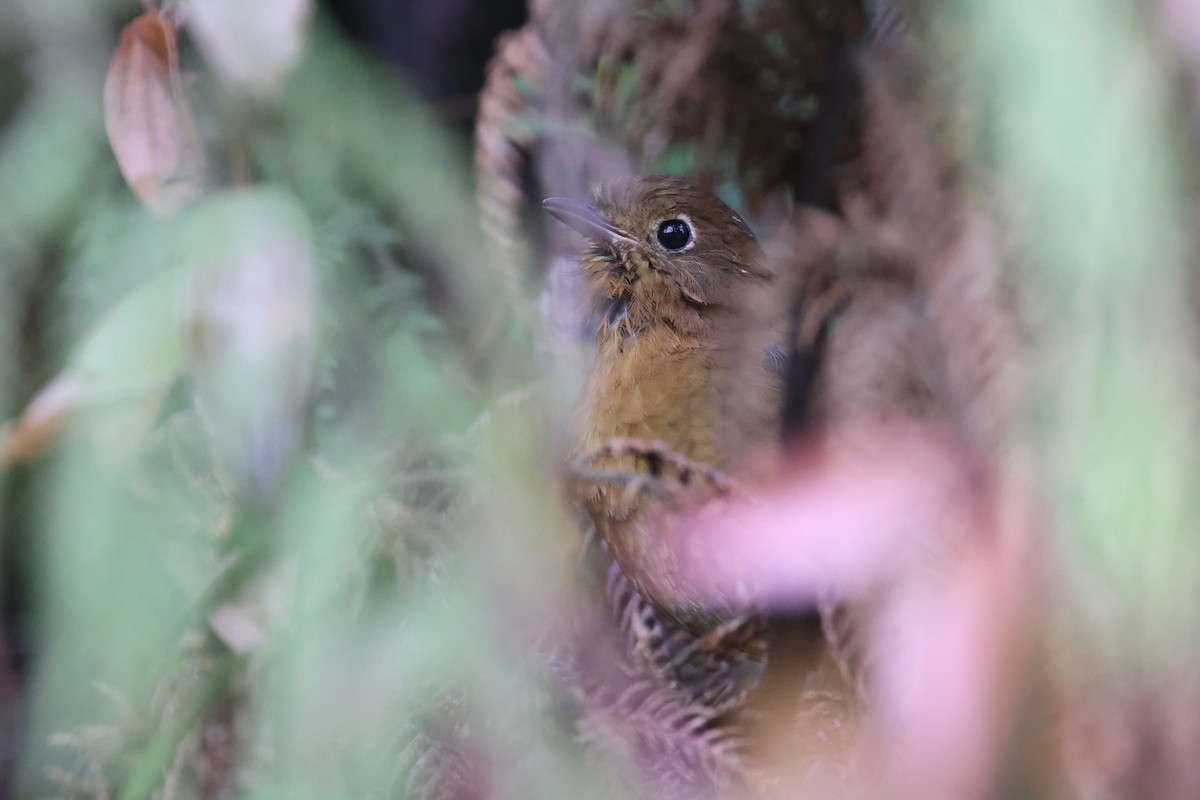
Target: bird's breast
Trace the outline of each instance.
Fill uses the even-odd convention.
[[[646,332],[633,337],[623,337],[614,331],[602,335],[593,369],[586,388],[579,421],[585,451],[614,438],[630,438],[664,442],[684,456],[719,466],[725,459],[721,439],[714,379],[718,365],[716,355],[712,350],[691,342],[681,341],[668,333]]]

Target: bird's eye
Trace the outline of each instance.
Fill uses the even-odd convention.
[[[683,250],[692,240],[692,233],[688,223],[681,219],[670,219],[659,223],[657,230],[657,240],[665,249],[673,251]]]

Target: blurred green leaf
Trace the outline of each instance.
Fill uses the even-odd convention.
[[[182,366],[182,351],[173,310],[179,272],[165,268],[163,274],[138,288],[108,313],[81,343],[65,369],[32,399],[20,416],[4,430],[0,442],[0,464],[34,456],[74,413],[85,410],[93,412],[89,433],[100,441],[100,449],[116,459],[127,459],[143,441],[157,415],[163,398]]]
[[[217,453],[236,480],[258,498],[273,498],[284,469],[303,436],[311,390],[317,339],[317,294],[315,258],[306,215],[286,193],[276,189],[242,189],[205,198],[188,220],[186,275],[178,295],[177,310],[185,350],[187,371],[197,409],[211,431]]]

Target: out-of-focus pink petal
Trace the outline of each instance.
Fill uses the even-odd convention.
[[[930,545],[920,540],[938,527],[938,520],[968,502],[976,469],[964,451],[954,448],[944,432],[931,426],[891,424],[833,432],[792,464],[780,481],[757,501],[733,502],[675,520],[668,528],[679,553],[683,584],[699,593],[774,608],[810,605],[819,594],[851,595],[860,593],[894,569],[896,560]]]
[[[874,745],[884,750],[887,781],[902,797],[988,797],[1000,768],[1027,649],[1024,639],[1032,585],[1024,552],[1012,540],[999,534],[987,517],[976,517],[953,549],[951,558],[937,560],[932,569],[916,570],[898,578],[880,605],[881,613],[872,626],[872,647],[876,654],[872,682]]]

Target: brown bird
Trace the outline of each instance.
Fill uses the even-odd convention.
[[[602,479],[586,481],[582,500],[602,538],[637,589],[679,619],[712,621],[714,610],[685,597],[671,581],[674,559],[646,524],[647,492],[630,492],[643,477],[652,483],[670,468],[676,483],[685,486],[700,479],[696,465],[736,474],[756,444],[774,441],[778,435],[779,379],[767,350],[779,337],[772,280],[753,232],[737,214],[710,192],[677,177],[652,176],[601,192],[595,204],[559,198],[544,200],[544,209],[588,239],[581,266],[593,285],[598,321],[595,359],[576,414],[578,453]]]

